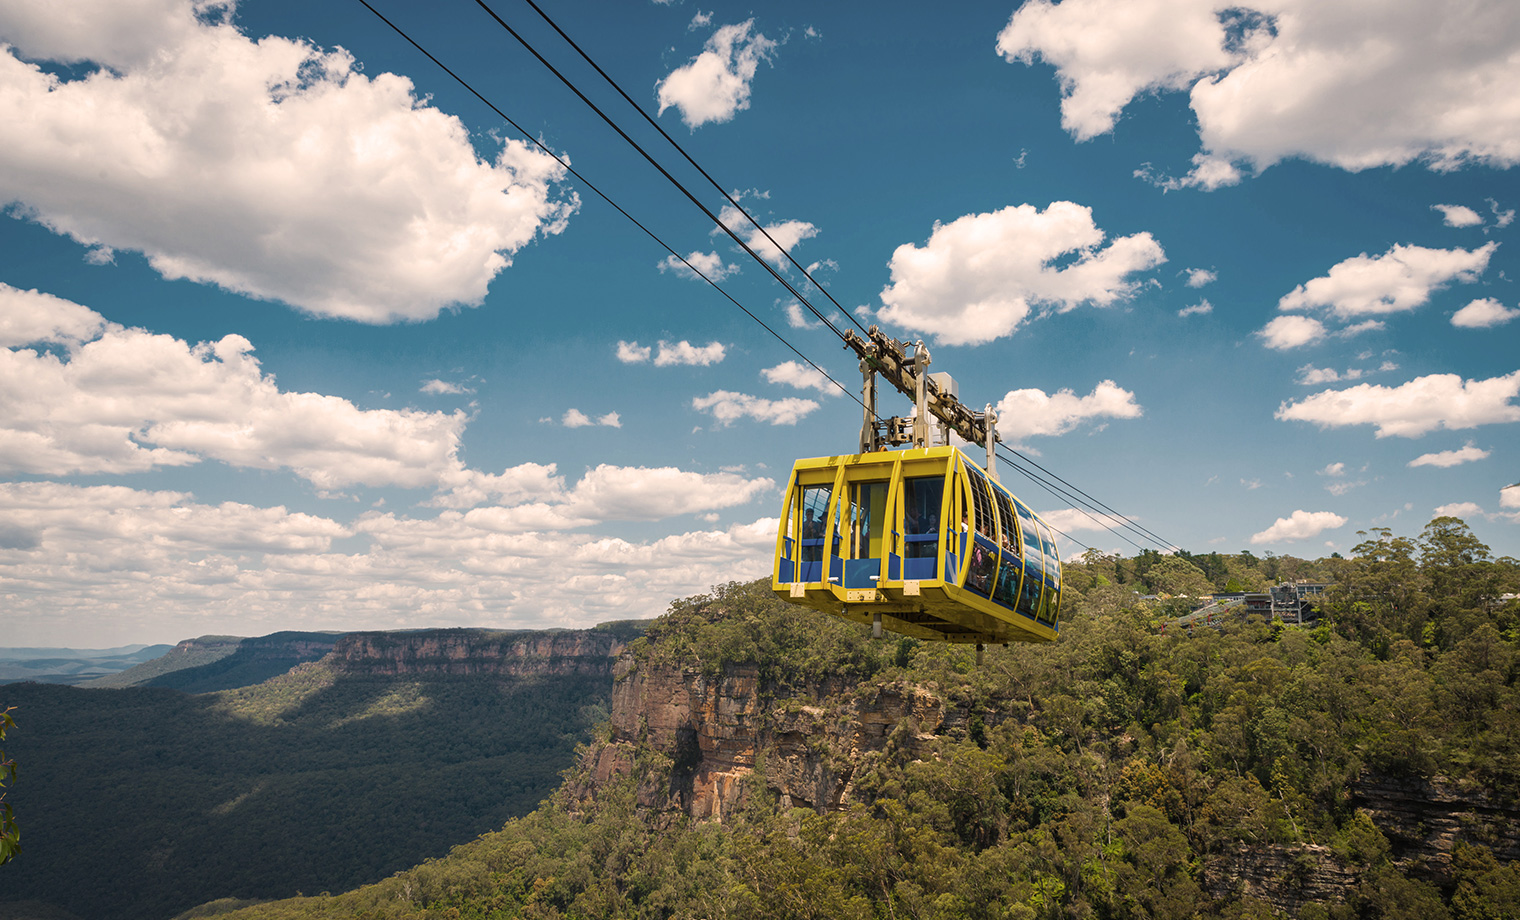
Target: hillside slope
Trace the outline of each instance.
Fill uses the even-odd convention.
[[[113,689],[144,685],[155,679],[176,671],[200,667],[217,661],[235,653],[244,637],[209,635],[181,641],[158,656],[116,673],[76,685],[81,687],[95,689]]]

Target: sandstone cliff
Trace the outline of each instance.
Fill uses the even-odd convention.
[[[776,688],[763,683],[755,666],[731,666],[719,677],[667,665],[646,665],[627,653],[615,664],[610,739],[591,747],[583,756],[587,784],[571,793],[585,796],[614,776],[632,773],[640,750],[649,750],[670,759],[669,776],[640,776],[640,804],[650,808],[683,812],[699,819],[718,819],[743,806],[757,768],[763,759],[763,782],[785,807],[804,807],[824,812],[850,805],[856,773],[870,760],[894,746],[914,758],[931,738],[967,721],[970,714],[929,689],[899,682],[861,690],[823,683],[778,700]]]
[[[580,675],[611,676],[616,658],[626,647],[626,638],[617,631],[597,628],[586,630],[504,632],[478,629],[443,629],[406,632],[362,632],[345,634],[335,643],[328,661],[336,672],[347,675],[455,677],[480,676],[515,677]]]

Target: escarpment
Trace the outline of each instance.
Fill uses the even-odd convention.
[[[584,752],[583,786],[573,792],[584,797],[615,777],[633,773],[640,751],[656,752],[669,760],[668,777],[640,776],[639,802],[645,807],[682,812],[698,819],[719,819],[743,806],[756,777],[783,805],[831,812],[851,804],[857,774],[872,759],[892,749],[911,759],[925,754],[928,741],[969,719],[967,708],[951,704],[931,690],[900,681],[855,690],[833,682],[819,682],[803,691],[786,693],[761,678],[757,665],[735,665],[716,676],[670,664],[647,664],[626,653],[615,664],[609,737]]]
[[[441,629],[410,632],[355,632],[341,636],[327,661],[340,674],[380,676],[455,677],[488,676],[517,678],[580,675],[591,677],[611,677],[615,661],[626,645],[625,637],[604,629],[506,632],[475,629]]]

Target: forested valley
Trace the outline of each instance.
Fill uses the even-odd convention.
[[[349,889],[385,877],[532,810],[553,790],[591,726],[606,718],[611,664],[599,675],[547,673],[527,678],[349,673],[324,658],[252,686],[196,695],[160,686],[96,689],[20,683],[0,688],[0,710],[11,705],[17,725],[4,745],[20,772],[8,790],[22,834],[22,854],[0,870],[0,918],[22,920],[80,917],[92,920],[161,920],[216,897],[267,898]],[[228,658],[154,679],[227,681]]]
[[[988,650],[980,668],[970,648],[869,637],[868,630],[776,601],[765,582],[721,586],[710,595],[678,601],[631,649],[635,670],[673,665],[714,678],[742,666],[757,670],[774,714],[813,705],[831,719],[849,702],[910,685],[971,716],[937,737],[914,739],[915,725],[898,725],[883,748],[845,764],[849,751],[819,751],[853,773],[852,795],[837,811],[788,808],[768,779],[767,752],[759,751],[741,808],[719,822],[691,820],[675,808],[641,805],[683,769],[668,753],[643,745],[633,770],[599,785],[588,773],[607,731],[590,743],[556,795],[536,811],[434,860],[352,893],[280,901],[226,912],[228,919],[567,917],[1065,918],[1496,918],[1520,916],[1520,846],[1513,819],[1520,814],[1520,602],[1499,599],[1520,589],[1520,563],[1493,557],[1459,520],[1442,517],[1416,539],[1374,531],[1345,559],[1227,556],[1114,558],[1093,552],[1065,568],[1069,594],[1059,642]],[[1317,622],[1300,627],[1243,619],[1191,631],[1161,628],[1192,605],[1183,598],[1138,599],[1137,594],[1183,594],[1199,583],[1259,587],[1289,577],[1332,581]],[[1424,791],[1455,816],[1445,838],[1374,807],[1373,791],[1389,788]],[[222,903],[193,914],[210,917],[236,905]]]

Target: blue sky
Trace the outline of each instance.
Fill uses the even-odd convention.
[[[767,572],[781,487],[793,459],[852,450],[860,408],[798,366],[794,355],[357,3],[75,1],[0,6],[0,608],[5,644],[94,646],[293,629],[574,626],[660,613],[671,598]],[[859,321],[926,344],[970,405],[997,404],[1005,441],[1172,543],[1191,550],[1319,555],[1348,550],[1373,526],[1414,537],[1437,512],[1458,514],[1499,554],[1520,555],[1519,390],[1519,163],[1520,7],[1488,0],[1453,22],[1432,4],[1143,0],[921,4],[544,3],[542,7]],[[836,339],[475,4],[375,6],[840,382],[858,388],[858,374]],[[724,202],[520,0],[492,7],[718,214]],[[1068,535],[1062,552],[1137,550],[1007,467],[1003,481]],[[816,304],[835,309],[791,267],[781,271]]]

